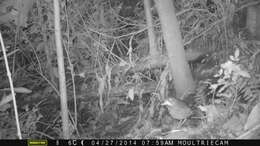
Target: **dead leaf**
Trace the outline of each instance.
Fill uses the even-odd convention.
[[[244,124],[246,119],[245,115],[242,114],[238,115],[234,114],[223,126],[224,129],[227,129],[233,133],[238,134],[236,135],[241,134],[239,133],[243,130],[243,126]]]
[[[3,106],[11,101],[12,101],[13,97],[12,99],[12,94],[10,94],[1,98],[3,99],[0,101],[0,107]]]
[[[134,88],[130,88],[132,89],[129,89],[127,97],[128,100],[128,98],[133,101],[134,99]]]
[[[189,137],[189,133],[185,131],[177,130],[176,131],[172,131],[168,133],[168,134],[163,137],[165,139],[188,139]]]
[[[99,102],[102,113],[104,111],[103,106],[103,99],[102,95],[105,89],[105,77],[101,77],[97,75],[99,74],[96,73],[96,77],[98,81],[99,85],[98,83],[99,87],[98,88],[99,97],[100,95]]]
[[[33,91],[29,89],[24,87],[15,87],[14,90],[16,93],[21,93],[28,94],[32,92]]]
[[[211,123],[212,122],[213,122],[217,119],[221,117],[221,111],[219,111],[219,107],[218,109],[215,105],[209,105],[205,106],[199,106],[200,110],[205,112],[207,116],[207,121]]]
[[[15,93],[21,93],[28,94],[32,92],[33,91],[29,89],[24,87],[15,87],[14,90]],[[0,89],[2,91],[11,91],[11,89],[9,88],[3,88],[5,89]]]
[[[260,103],[258,103],[252,110],[248,117],[247,121],[244,127],[244,130],[248,130],[252,128],[260,123]]]
[[[12,107],[11,104],[6,104],[2,106],[0,106],[0,110],[1,112],[5,112],[7,110]]]

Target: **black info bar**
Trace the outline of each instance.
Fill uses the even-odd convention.
[[[3,146],[11,145],[12,146],[229,146],[248,145],[252,146],[254,145],[258,145],[260,144],[260,140],[235,140],[213,139],[178,139],[125,139],[78,139],[60,140],[62,139],[56,140],[35,140],[29,139],[31,140],[0,140],[0,145]]]

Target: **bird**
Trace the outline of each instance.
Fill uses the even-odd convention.
[[[175,119],[182,120],[187,118],[192,115],[192,111],[190,107],[184,102],[178,99],[171,97],[173,98],[168,98],[161,104],[164,106],[168,109],[170,115]]]

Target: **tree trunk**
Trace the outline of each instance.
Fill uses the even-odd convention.
[[[63,139],[69,139],[70,135],[69,126],[68,107],[67,102],[67,98],[66,79],[64,65],[64,60],[62,44],[61,39],[62,39],[61,34],[60,15],[59,0],[53,0],[54,10],[54,17],[55,35],[56,49],[57,53],[57,57],[59,76],[59,81],[60,95],[61,103],[60,101],[61,107],[61,111],[62,125]]]
[[[171,70],[172,75],[174,79],[174,85],[176,92],[177,98],[183,99],[183,95],[189,91],[193,90],[195,86],[189,66],[187,61],[185,57],[185,52],[183,43],[179,26],[175,12],[174,6],[172,2],[172,0],[155,0],[156,6],[157,6],[157,10],[159,15],[162,28],[164,40],[165,41],[167,52],[168,50],[169,63]]]
[[[247,8],[247,27],[249,31],[254,38],[255,39],[260,40],[260,28],[259,30],[260,22],[260,14],[259,16],[260,10],[260,4],[252,6],[251,6]]]
[[[148,26],[148,31],[149,47],[149,52],[150,56],[155,56],[159,55],[157,49],[156,51],[155,35],[153,27],[153,23],[151,11],[150,8],[151,10],[151,0],[144,0],[144,5],[146,18],[147,28]]]

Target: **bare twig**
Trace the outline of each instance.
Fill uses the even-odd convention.
[[[14,54],[20,50],[18,49],[15,50],[6,54],[7,58],[8,57]],[[4,57],[0,57],[0,61],[5,59],[4,58]]]
[[[76,92],[75,77],[74,66],[73,66],[69,52],[70,44],[69,46],[70,36],[69,23],[67,11],[67,7],[65,6],[66,15],[67,27],[68,31],[67,29],[67,39],[68,39],[67,43],[67,47],[65,47],[66,55],[67,53],[68,62],[70,67],[70,71],[72,80],[73,96],[74,102],[74,120],[76,132],[77,130],[78,132],[77,127],[77,103]]]
[[[3,40],[1,32],[0,33],[0,37],[1,45],[3,52],[5,62],[7,73],[7,75],[8,77],[11,90],[11,92],[13,99],[13,103],[14,107],[15,115],[17,130],[17,134],[20,140],[21,138],[22,140],[22,135],[21,133],[19,121],[19,117],[17,107],[15,95],[13,84],[13,83],[12,79],[11,74],[8,63],[6,51]]]

